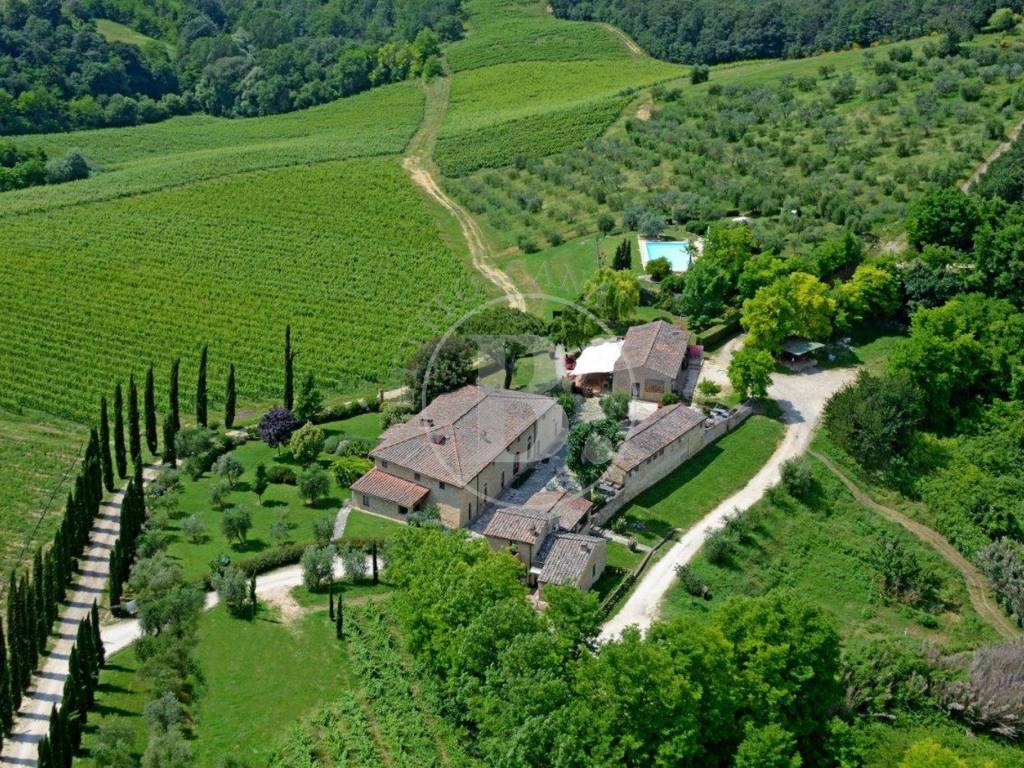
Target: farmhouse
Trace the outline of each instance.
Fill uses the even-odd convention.
[[[493,549],[512,551],[528,567],[528,583],[542,586],[546,584],[574,585],[583,590],[589,589],[601,574],[606,566],[606,543],[604,539],[582,533],[589,529],[591,502],[568,492],[543,490],[530,497],[522,506],[500,509],[495,512],[484,531],[484,535]]]
[[[688,332],[659,319],[654,322],[631,327],[624,338],[621,353],[614,366],[612,380],[612,390],[627,392],[631,398],[658,402],[666,392],[682,393],[685,382],[685,371],[688,361],[687,355],[689,336]]]
[[[701,411],[682,404],[675,404],[661,408],[630,430],[620,446],[603,478],[607,483],[625,490],[646,488],[701,450],[705,443],[704,427],[705,417]]]
[[[437,504],[443,525],[461,528],[477,516],[490,498],[495,497],[518,475],[538,461],[549,457],[561,445],[568,422],[564,412],[554,399],[539,395],[477,386],[468,386],[440,396],[407,422],[394,425],[382,434],[378,445],[370,454],[375,467],[352,485],[352,505],[368,511],[403,519],[410,511]]]

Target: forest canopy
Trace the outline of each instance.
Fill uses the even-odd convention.
[[[1020,3],[983,0],[827,0],[820,2],[813,0],[551,0],[555,13],[561,18],[606,21],[621,27],[653,56],[675,62],[711,64],[746,59],[796,57],[889,39],[906,39],[937,31],[960,30],[964,33],[983,27],[997,7],[1008,6],[1020,11]]]

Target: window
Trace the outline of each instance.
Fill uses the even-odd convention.
[[[384,469],[388,468],[388,463],[386,460],[382,460],[381,464]]]
[[[648,392],[655,393],[664,393],[665,384],[663,380],[655,379],[649,379],[645,381],[645,387]]]
[[[468,514],[470,518],[471,520],[473,516],[473,506],[472,502],[469,502],[468,507]]]
[[[414,474],[414,478],[416,481],[420,481],[421,480],[421,476],[420,473],[416,472]]]
[[[506,473],[502,472],[501,477],[501,487],[504,488],[505,486],[505,474]]]
[[[444,481],[443,481],[438,480],[438,485],[439,489],[445,489],[446,485]]]
[[[596,563],[592,565],[592,577],[596,576]]]
[[[370,504],[369,498],[365,493],[362,497],[363,503],[364,508],[369,508]]]

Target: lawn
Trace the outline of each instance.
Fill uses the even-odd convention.
[[[390,539],[403,527],[402,523],[379,516],[367,513],[357,509],[352,509],[349,513],[343,537],[347,539]]]
[[[665,617],[698,620],[732,594],[758,595],[774,589],[790,589],[833,615],[847,643],[884,638],[911,637],[934,643],[951,652],[966,650],[999,638],[994,631],[980,620],[970,603],[962,577],[943,558],[899,526],[889,522],[856,502],[841,483],[818,462],[811,460],[817,487],[806,503],[797,502],[782,493],[775,502],[768,496],[745,514],[752,515],[752,531],[723,564],[712,565],[701,552],[691,566],[710,588],[714,599],[710,602],[691,596],[677,583],[665,598]],[[946,608],[935,615],[885,599],[879,588],[879,575],[873,563],[873,552],[887,538],[899,541],[942,580],[939,594]]]
[[[633,552],[627,547],[617,542],[609,541],[607,545],[607,561],[605,570],[592,588],[601,600],[608,596],[640,562],[644,555],[640,552]]]
[[[731,495],[742,488],[760,469],[774,452],[784,432],[782,423],[763,416],[754,415],[732,432],[706,448],[665,478],[639,495],[618,513],[616,520],[625,520],[628,534],[649,545],[657,543],[674,528],[686,530]]]
[[[244,466],[244,473],[226,499],[227,507],[242,507],[250,512],[253,524],[244,544],[227,540],[221,530],[222,512],[214,508],[210,500],[210,489],[223,481],[207,473],[196,482],[183,477],[184,489],[180,497],[178,515],[167,523],[171,541],[168,552],[181,563],[186,580],[197,579],[210,574],[210,563],[223,555],[238,563],[276,546],[269,532],[277,520],[282,519],[290,526],[289,541],[298,543],[313,542],[313,522],[326,516],[332,519],[349,492],[347,488],[337,488],[332,475],[329,495],[312,506],[306,505],[295,486],[284,484],[272,484],[265,493],[261,504],[250,486],[258,464],[291,467],[297,474],[302,471],[286,448],[278,451],[257,440],[251,440],[231,453]],[[344,433],[373,438],[380,432],[380,414],[366,414],[352,419],[322,424],[326,436]],[[204,523],[205,535],[198,543],[191,543],[181,532],[182,523],[193,513]],[[320,465],[329,470],[333,457],[323,452],[319,460]]]
[[[0,218],[0,280],[7,288],[0,295],[0,315],[8,319],[0,331],[0,407],[33,404],[48,412],[76,420],[92,418],[101,393],[111,393],[114,382],[154,361],[161,404],[171,356],[182,358],[182,382],[194,381],[200,345],[209,344],[211,394],[222,394],[228,363],[236,365],[239,398],[244,401],[280,395],[281,337],[290,321],[300,372],[315,371],[323,389],[345,391],[390,384],[419,341],[439,332],[487,294],[481,278],[439,233],[434,207],[414,187],[396,159],[364,159],[248,174],[149,195],[68,208],[58,217],[40,214]],[[194,385],[182,384],[183,408],[189,409]],[[416,311],[393,311],[398,296]]]

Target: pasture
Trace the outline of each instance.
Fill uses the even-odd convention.
[[[100,394],[110,391],[114,382],[155,362],[161,394],[171,357],[182,357],[182,382],[193,381],[199,346],[209,343],[211,394],[219,397],[229,362],[237,365],[239,398],[249,400],[278,395],[281,386],[280,353],[284,325],[291,322],[300,371],[313,370],[325,389],[342,391],[391,382],[417,342],[438,331],[484,296],[477,274],[443,240],[432,208],[411,184],[395,159],[369,159],[254,173],[128,199],[71,207],[61,217],[33,214],[0,220],[0,237],[6,257],[0,265],[0,279],[8,288],[0,298],[0,315],[10,319],[0,331],[1,406],[29,405],[74,420],[92,419]],[[183,400],[190,401],[193,386],[182,386]]]

